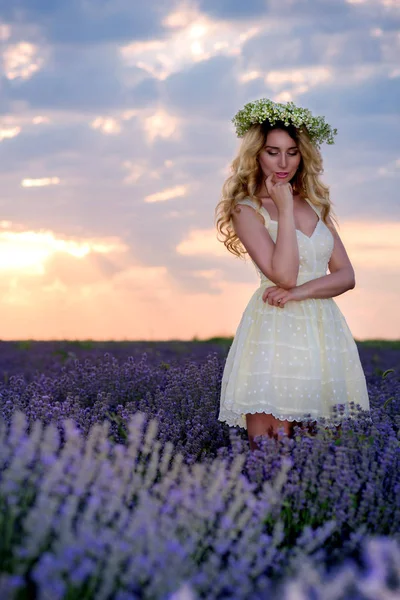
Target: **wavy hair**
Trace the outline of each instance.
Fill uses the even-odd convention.
[[[285,126],[283,122],[277,122],[272,126],[266,121],[261,124],[252,125],[244,136],[237,155],[232,162],[230,168],[231,174],[225,181],[222,188],[222,197],[215,208],[215,225],[218,232],[223,236],[222,240],[217,236],[218,241],[222,241],[229,251],[241,259],[247,252],[234,230],[231,218],[239,200],[249,197],[255,201],[260,210],[262,203],[256,191],[264,185],[265,176],[260,165],[258,157],[264,147],[269,131],[276,129],[284,129],[296,143],[300,151],[301,159],[298,169],[290,182],[294,193],[298,193],[302,198],[307,197],[314,206],[321,209],[321,218],[329,228],[327,220],[328,216],[337,221],[332,208],[332,204],[329,197],[329,188],[320,180],[320,176],[323,172],[323,163],[320,151],[311,141],[306,131],[300,131],[294,125]]]

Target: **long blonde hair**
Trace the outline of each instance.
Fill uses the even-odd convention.
[[[256,193],[264,184],[265,176],[259,163],[258,157],[264,146],[269,132],[273,129],[284,129],[296,143],[300,151],[301,159],[298,169],[291,182],[293,193],[298,193],[302,198],[307,197],[311,203],[321,210],[321,218],[329,228],[327,220],[328,216],[337,221],[332,208],[332,204],[329,197],[329,188],[318,178],[323,171],[323,163],[321,154],[318,148],[311,142],[307,132],[299,130],[292,125],[286,126],[281,122],[276,123],[273,127],[266,121],[261,124],[255,124],[245,133],[237,155],[232,162],[230,169],[232,174],[225,180],[222,189],[222,197],[215,209],[215,222],[218,232],[223,236],[222,240],[217,236],[218,241],[222,241],[229,251],[241,259],[247,252],[234,230],[231,218],[238,202],[246,197],[254,199],[260,209],[263,204]]]

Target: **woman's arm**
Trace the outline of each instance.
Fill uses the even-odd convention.
[[[283,209],[279,214],[279,221],[277,238],[275,245],[263,221],[263,217],[255,211],[255,209],[245,205],[238,205],[239,212],[232,215],[233,226],[236,234],[252,259],[263,274],[277,285],[285,289],[290,289],[296,285],[299,266],[299,253],[294,222],[293,211]]]
[[[301,289],[301,299],[314,298],[330,298],[341,294],[355,287],[354,271],[347,268],[344,268],[332,273],[309,281],[296,287],[300,291]]]
[[[290,208],[278,210],[278,228],[274,252],[272,258],[272,265],[274,272],[281,274],[282,280],[290,287],[295,287],[299,270],[299,251],[297,238],[294,219],[293,209],[289,207]],[[286,286],[278,283],[282,287]]]

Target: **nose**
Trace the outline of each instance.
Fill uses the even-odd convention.
[[[285,168],[287,164],[287,158],[285,153],[282,153],[280,154],[279,167]]]

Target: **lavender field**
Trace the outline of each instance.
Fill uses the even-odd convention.
[[[216,339],[205,342],[0,342],[0,599],[76,600],[109,600],[158,599],[179,600],[216,599],[329,600],[396,600],[400,595],[400,342],[357,342],[369,389],[373,424],[356,406],[339,433],[335,427],[317,427],[314,435],[297,427],[295,437],[262,438],[259,451],[250,452],[247,431],[217,421],[222,372],[231,339]]]

